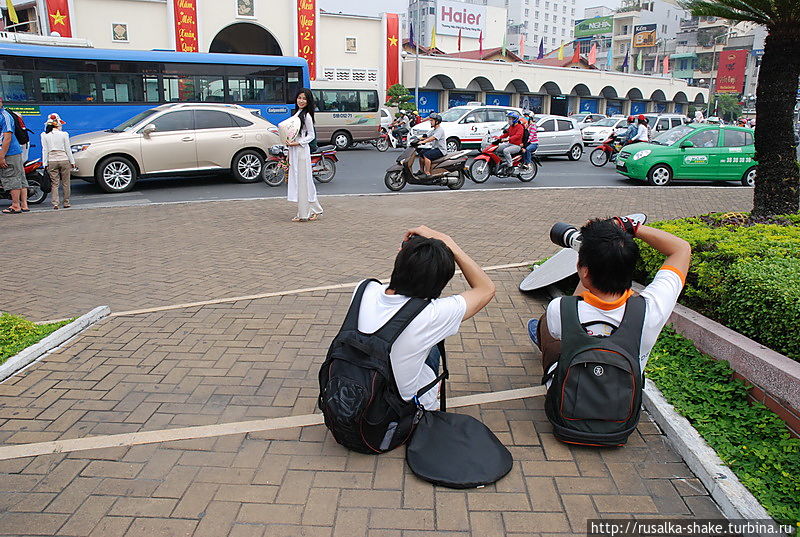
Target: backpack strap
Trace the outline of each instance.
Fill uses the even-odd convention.
[[[441,382],[440,395],[440,411],[446,411],[446,395],[445,380],[449,378],[449,371],[447,367],[446,354],[444,341],[440,341],[437,345],[441,358],[443,372],[428,384],[417,391],[415,398],[415,401],[418,405],[418,399],[434,387],[437,383]]]
[[[372,335],[389,344],[390,347],[399,336],[416,317],[430,304],[430,300],[419,298],[411,298],[406,302],[396,314]]]
[[[586,338],[594,338],[586,333],[579,319],[578,312],[578,305],[582,298],[577,296],[562,296],[560,300],[561,336],[562,345],[567,341],[578,343],[589,341],[594,341]]]
[[[364,280],[359,286],[353,298],[344,320],[340,331],[352,330],[357,331],[358,327],[358,319],[361,303],[366,287],[373,282],[381,283],[379,280],[372,278]]]
[[[627,299],[625,310],[622,321],[617,329],[609,338],[615,344],[624,349],[633,357],[638,358],[640,351],[640,346],[642,331],[646,309],[646,302],[643,296],[638,295]]]

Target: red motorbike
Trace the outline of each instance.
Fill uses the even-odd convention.
[[[27,200],[29,204],[40,204],[46,199],[47,195],[51,190],[51,183],[49,178],[44,172],[40,159],[36,159],[24,163],[24,171],[28,184],[28,195]],[[0,199],[11,199],[11,193],[5,190],[0,187]]]
[[[615,162],[618,155],[621,149],[622,145],[616,134],[612,133],[608,139],[591,152],[589,159],[592,164],[597,167],[601,167],[609,162]]]
[[[483,147],[479,155],[475,156],[468,169],[470,178],[476,183],[484,183],[492,175],[499,177],[515,177],[524,182],[532,181],[536,176],[540,162],[534,153],[530,166],[522,164],[522,152],[515,155],[512,160],[513,164],[510,168],[504,162],[504,157],[498,153],[499,140],[496,139],[490,142],[482,144]]]
[[[283,145],[274,145],[269,150],[269,156],[263,168],[262,177],[265,183],[270,186],[279,186],[287,179],[289,167],[288,154],[288,148]],[[337,153],[333,145],[320,146],[316,152],[311,154],[312,172],[313,178],[320,183],[328,183],[334,178],[336,171]]]

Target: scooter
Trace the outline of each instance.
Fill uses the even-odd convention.
[[[272,187],[279,186],[286,180],[289,168],[288,149],[285,145],[275,145],[269,148],[269,156],[263,167],[262,178],[267,185]],[[312,176],[318,183],[328,183],[334,178],[336,171],[337,153],[333,145],[319,147],[316,153],[311,154]]]
[[[385,184],[390,191],[400,191],[408,184],[432,186],[446,186],[450,189],[457,190],[464,185],[467,173],[466,162],[470,155],[471,151],[463,150],[447,154],[431,163],[431,175],[417,175],[413,173],[412,166],[418,157],[419,145],[419,138],[412,138],[409,143],[409,147],[398,156],[396,163],[388,168],[385,175]]]
[[[610,162],[614,163],[622,147],[618,137],[614,132],[602,144],[591,152],[589,160],[595,167],[601,167]]]
[[[499,140],[494,139],[489,141],[484,140],[480,154],[474,158],[469,167],[470,178],[476,183],[485,183],[491,175],[499,177],[515,177],[524,182],[530,182],[535,178],[541,165],[539,158],[534,154],[530,165],[522,165],[522,151],[512,158],[513,165],[509,168],[504,163],[504,157],[498,153]]]
[[[28,186],[28,195],[27,200],[29,204],[41,204],[46,199],[47,195],[51,190],[51,183],[49,178],[43,172],[42,164],[40,159],[36,159],[24,163],[24,170]],[[0,187],[0,199],[11,199],[10,191],[5,190]]]

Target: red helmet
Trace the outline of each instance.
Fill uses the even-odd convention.
[[[627,122],[631,123],[635,121],[635,120],[634,116],[630,115],[627,119]]]
[[[641,115],[638,115],[637,119],[641,121],[646,121],[646,117],[644,115],[640,114]]]

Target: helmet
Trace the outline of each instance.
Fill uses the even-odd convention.
[[[635,120],[634,116],[630,115],[629,117],[628,115],[627,122],[629,123],[633,123]]]
[[[638,120],[641,121],[647,121],[646,117],[644,115],[640,114],[637,117]]]
[[[512,119],[512,123],[515,123],[519,121],[521,117],[519,113],[515,111],[510,111],[506,114],[507,118]]]
[[[431,121],[441,122],[442,121],[442,117],[440,114],[436,113],[432,113],[428,116]]]

